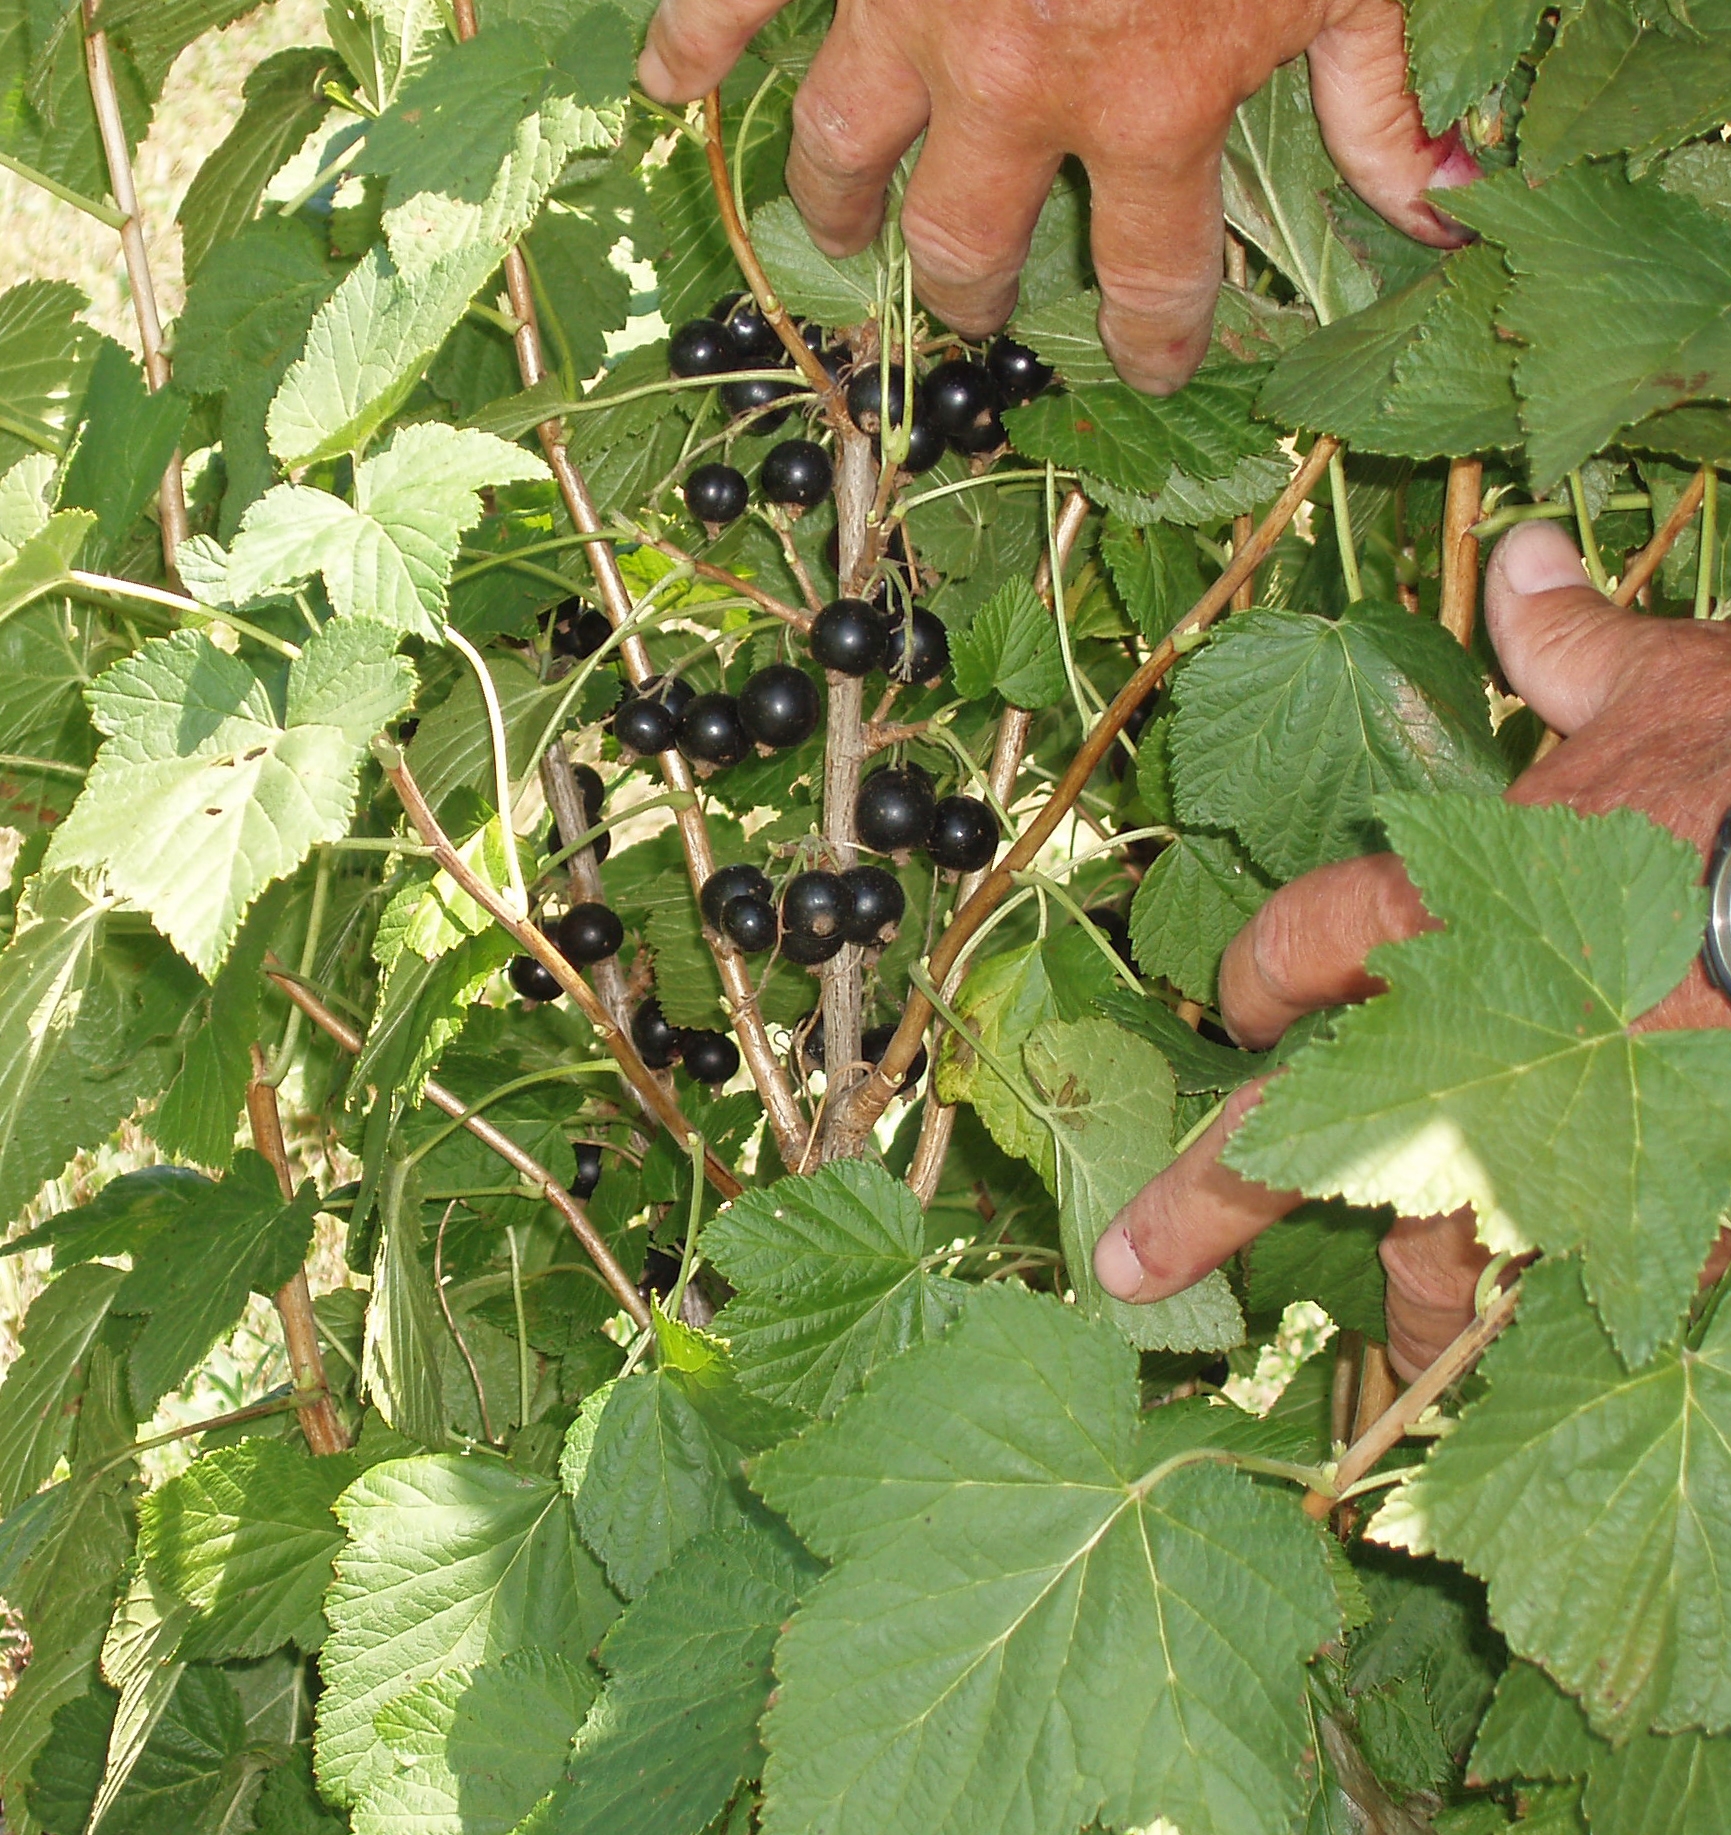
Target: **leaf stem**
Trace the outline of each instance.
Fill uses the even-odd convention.
[[[898,516],[904,516],[907,511],[928,503],[978,489],[989,488],[1001,489],[1016,486],[1038,486],[1042,481],[1042,474],[1031,467],[1005,473],[993,472],[965,478],[907,495],[898,499],[896,507]],[[1047,471],[1051,477],[1071,482],[1077,474],[1047,465]]]
[[[98,603],[112,599],[131,600],[174,611],[183,617],[191,615],[220,624],[290,660],[297,660],[302,654],[300,647],[244,620],[231,612],[206,605],[180,594],[113,576],[70,568],[64,577],[67,584],[80,589],[80,595],[94,598]],[[53,590],[54,582],[49,582],[45,590]]]
[[[493,680],[481,654],[451,623],[444,626],[445,639],[465,657],[475,674],[486,713],[489,730],[501,839],[512,901],[512,916],[526,920],[530,908],[517,847],[517,840],[512,819],[512,796],[502,712]]]
[[[0,150],[0,167],[9,170],[24,180],[114,230],[121,230],[127,222],[125,214],[112,206],[101,202],[62,184],[36,168],[8,153]]]
[[[511,1288],[518,1350],[517,1367],[519,1399],[518,1419],[520,1426],[527,1426],[530,1418],[531,1389],[529,1355],[520,1254],[515,1225],[505,1230],[510,1264]]]
[[[1330,455],[1328,469],[1335,531],[1343,577],[1349,601],[1357,604],[1364,596],[1362,581],[1354,537],[1343,455],[1339,448]]]
[[[0,407],[0,430],[23,440],[51,456],[58,458],[64,455],[64,443],[47,424],[18,412]]]
[[[1016,875],[1017,883],[1039,886],[1065,908],[1109,964],[1115,974],[1131,992],[1142,993],[1141,983],[1065,886],[1057,879],[1034,869],[1024,869]]]
[[[1696,583],[1693,611],[1695,619],[1708,619],[1713,616],[1714,602],[1713,589],[1718,569],[1718,474],[1713,464],[1703,468],[1704,481]]]
[[[63,777],[81,783],[87,775],[87,770],[58,761],[24,754],[0,753],[0,768],[19,770]]]
[[[1497,510],[1473,523],[1466,533],[1482,543],[1523,521],[1544,519],[1569,520],[1576,515],[1572,502],[1548,501],[1511,505]],[[1606,510],[1637,510],[1651,508],[1651,494],[1643,492],[1625,492],[1612,494],[1606,501]]]
[[[1598,547],[1581,472],[1576,468],[1568,472],[1568,486],[1584,563],[1593,585],[1602,593],[1608,591],[1608,581]]]
[[[978,1033],[965,1021],[942,995],[922,964],[915,962],[909,969],[910,979],[920,990],[946,1024],[976,1052],[1029,1114],[1049,1127],[1059,1126],[1059,1118],[1054,1110],[1040,1102],[1024,1079],[1023,1075],[992,1049],[986,1046]]]
[[[696,1265],[696,1249],[701,1219],[703,1184],[699,1143],[688,1148],[692,1163],[692,1193],[688,1211],[687,1228],[678,1275],[666,1303],[666,1310],[671,1317],[680,1318],[687,1287]]]
[[[315,871],[314,889],[300,955],[299,970],[303,977],[309,976],[313,970],[328,897],[330,878],[331,843],[319,848]],[[297,1048],[304,1017],[300,1008],[291,1003],[283,1038],[268,1070],[260,1076],[260,1081],[273,1089],[280,1087]]]

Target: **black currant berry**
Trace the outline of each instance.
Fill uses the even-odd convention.
[[[683,1038],[682,1033],[668,1022],[658,1001],[652,998],[644,1001],[637,1009],[631,1023],[632,1040],[645,1065],[652,1070],[669,1068],[680,1054]]]
[[[884,662],[889,634],[881,615],[864,600],[843,597],[825,606],[813,621],[810,633],[811,654],[820,665],[843,675],[861,677]]]
[[[573,766],[573,776],[583,807],[586,828],[594,828],[601,820],[605,795],[605,788],[597,772],[585,763]],[[597,863],[605,861],[611,849],[611,832],[603,830],[591,845]],[[565,844],[556,820],[550,825],[547,838],[547,852],[551,855],[559,855]]]
[[[603,612],[586,604],[581,598],[573,597],[565,600],[555,609],[550,635],[550,649],[554,655],[582,659],[594,654],[606,641],[613,631],[611,623]]]
[[[709,525],[721,525],[731,522],[744,512],[749,501],[749,486],[743,474],[733,467],[717,463],[709,463],[694,468],[687,478],[683,494],[688,509],[695,519]]]
[[[767,902],[772,899],[772,888],[769,880],[759,868],[747,863],[733,863],[719,868],[704,881],[699,894],[700,911],[706,923],[715,929],[721,929],[724,909],[733,898],[744,896],[761,899]]]
[[[559,921],[554,939],[561,953],[576,966],[587,966],[616,954],[624,939],[623,925],[617,914],[604,903],[589,901],[572,906]]]
[[[1006,405],[1019,406],[1030,401],[1047,387],[1053,376],[1052,368],[1041,361],[1033,350],[1007,337],[998,337],[990,346],[987,356],[987,369],[997,385]]]
[[[751,415],[750,431],[767,435],[787,421],[790,410],[773,405],[794,392],[790,384],[762,378],[733,380],[723,384],[721,394],[724,407],[731,416]]]
[[[809,1069],[821,1070],[824,1064],[825,1042],[825,1028],[821,1007],[815,1007],[792,1029],[799,1042],[801,1059]]]
[[[952,795],[937,801],[925,846],[934,863],[945,869],[968,872],[984,869],[993,859],[1000,836],[996,818],[984,802],[966,795]]]
[[[951,436],[950,443],[957,452],[970,456],[996,452],[1008,443],[1008,433],[999,414],[993,413],[962,434]]]
[[[754,367],[764,367],[785,361],[786,353],[778,333],[763,316],[754,299],[748,294],[737,296],[733,301],[717,303],[729,307],[725,313],[718,312],[745,364]]]
[[[738,1071],[740,1056],[737,1046],[725,1034],[707,1030],[687,1030],[683,1036],[683,1063],[688,1074],[697,1081],[709,1085],[718,1085],[726,1082]]]
[[[815,870],[796,874],[784,889],[781,911],[784,931],[804,937],[826,937],[843,935],[852,912],[852,900],[847,886],[841,876],[827,871]]]
[[[905,412],[906,400],[905,372],[899,368],[890,369],[887,416],[881,367],[875,362],[860,370],[850,381],[846,393],[846,403],[849,415],[861,430],[870,433],[878,432],[884,420],[899,424]]]
[[[907,682],[934,682],[941,678],[949,659],[947,633],[940,619],[923,607],[915,606],[910,611],[893,613],[889,616],[886,641],[885,669],[892,680]]]
[[[901,470],[911,475],[920,475],[932,469],[944,455],[947,445],[945,436],[928,421],[916,418],[909,430],[909,451],[901,462]]]
[[[983,424],[996,419],[1000,399],[997,384],[984,366],[959,358],[943,362],[928,374],[922,386],[923,415],[948,439],[963,442],[978,434]]]
[[[746,955],[760,953],[773,947],[777,939],[779,928],[775,908],[767,897],[745,894],[730,898],[722,910],[720,929]]]
[[[687,322],[675,330],[669,342],[668,363],[671,374],[683,378],[722,376],[743,366],[743,355],[728,327],[714,318],[699,318]]]
[[[861,865],[850,869],[841,876],[850,896],[851,912],[842,929],[847,941],[871,946],[881,941],[885,932],[899,922],[905,910],[905,893],[898,879],[884,867]]]
[[[619,707],[613,718],[614,733],[620,745],[630,751],[642,755],[657,755],[671,748],[677,736],[678,716],[662,700],[648,696],[634,696]]]
[[[821,712],[821,699],[818,688],[808,675],[792,664],[777,663],[755,673],[745,683],[738,698],[739,718],[747,733],[758,743],[778,750],[804,743],[816,730]]]
[[[882,1061],[897,1028],[892,1022],[865,1029],[861,1039],[861,1056],[874,1065]],[[899,1092],[907,1090],[924,1074],[928,1064],[928,1051],[922,1043],[904,1074],[898,1088]]]
[[[526,955],[513,958],[508,968],[508,978],[516,992],[524,999],[535,1002],[547,1002],[557,999],[563,991],[555,976],[536,958]]]
[[[691,762],[722,766],[734,765],[746,757],[751,748],[751,742],[741,722],[738,701],[731,695],[713,692],[697,695],[679,718],[676,743],[681,753]]]
[[[935,802],[929,778],[916,767],[885,767],[867,776],[861,786],[855,809],[856,833],[863,844],[877,852],[892,853],[922,846],[930,830]]]
[[[828,453],[815,442],[804,439],[790,439],[777,444],[765,457],[761,468],[760,485],[762,496],[770,503],[804,507],[815,506],[829,494],[833,481],[833,465]]]
[[[1135,968],[1128,923],[1124,915],[1115,908],[1104,906],[1086,908],[1084,915],[1106,938],[1115,953],[1128,966]]]
[[[602,1169],[602,1150],[600,1144],[588,1141],[573,1142],[576,1171],[570,1189],[572,1195],[582,1202],[592,1196],[598,1185]]]
[[[830,959],[840,951],[844,940],[839,933],[821,936],[784,931],[780,943],[780,951],[783,959],[800,966],[815,966]]]

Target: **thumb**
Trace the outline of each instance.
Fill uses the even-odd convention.
[[[1330,19],[1308,51],[1313,101],[1324,140],[1347,183],[1379,214],[1417,240],[1436,247],[1460,247],[1472,237],[1426,202],[1424,192],[1467,184],[1480,176],[1479,167],[1453,129],[1436,139],[1425,131],[1417,99],[1408,91],[1404,9],[1394,0],[1351,0],[1330,10]]]
[[[680,104],[697,98],[722,81],[759,28],[779,10],[784,0],[662,0],[651,22],[637,73],[644,90],[658,102]]]
[[[1483,592],[1487,629],[1512,687],[1549,726],[1567,736],[1592,719],[1610,699],[1639,650],[1655,637],[1655,620],[1617,606],[1590,584],[1577,549],[1561,529],[1548,520],[1519,524],[1500,541],[1487,567]]]

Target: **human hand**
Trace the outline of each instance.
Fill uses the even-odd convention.
[[[1533,521],[1506,535],[1488,564],[1484,594],[1487,626],[1511,685],[1566,741],[1520,776],[1506,796],[1523,803],[1565,803],[1585,814],[1632,806],[1708,853],[1731,794],[1731,631],[1722,625],[1659,619],[1620,609],[1591,587],[1571,542],[1553,524]],[[1269,1047],[1301,1014],[1382,991],[1363,963],[1369,949],[1434,927],[1396,856],[1383,854],[1323,867],[1277,890],[1228,947],[1220,972],[1221,1012],[1233,1036],[1245,1046]],[[1300,1196],[1247,1181],[1221,1162],[1224,1143],[1265,1086],[1261,1079],[1236,1091],[1201,1138],[1123,1209],[1095,1246],[1095,1269],[1105,1289],[1126,1300],[1152,1302],[1192,1284],[1296,1205]],[[1441,1218],[1399,1220],[1383,1239],[1390,1359],[1409,1381],[1471,1320],[1477,1278],[1489,1259],[1465,1211]],[[1698,959],[1683,982],[1637,1023],[1637,1030],[1731,1026],[1731,1003],[1710,983]],[[1723,1270],[1728,1252],[1723,1237],[1709,1271]]]
[[[1394,0],[1220,0],[1206,7],[1173,0],[838,0],[835,21],[796,98],[788,186],[820,248],[837,257],[863,248],[880,226],[886,185],[903,153],[923,131],[926,137],[903,204],[902,227],[921,300],[961,334],[980,337],[1008,320],[1035,222],[1064,154],[1077,154],[1090,174],[1093,261],[1102,292],[1100,335],[1125,381],[1156,394],[1179,388],[1204,355],[1222,268],[1221,154],[1235,108],[1264,84],[1276,66],[1308,50],[1313,97],[1324,138],[1347,183],[1396,226],[1431,246],[1455,246],[1465,238],[1424,200],[1425,189],[1468,183],[1478,170],[1453,133],[1432,140],[1405,85],[1404,9]],[[782,0],[660,0],[638,71],[645,91],[665,103],[684,103],[716,85]]]

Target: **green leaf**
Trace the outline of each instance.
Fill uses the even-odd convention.
[[[93,363],[108,342],[77,317],[89,304],[81,290],[66,281],[32,280],[0,293],[0,424],[0,471],[32,452],[61,453],[69,440]]]
[[[1221,1350],[1243,1342],[1243,1318],[1223,1274],[1216,1270],[1183,1292],[1149,1305],[1131,1306],[1106,1295],[1093,1274],[1092,1248],[1114,1217],[1172,1158],[1173,1073],[1153,1045],[1105,1019],[1087,1019],[1041,1026],[1023,1048],[1023,1059],[1037,1095],[1049,1106],[1065,1272],[1085,1315],[1109,1319],[1138,1349]]]
[[[1618,4],[1591,5],[1573,13],[1560,24],[1556,40],[1541,64],[1519,125],[1522,166],[1530,180],[1547,178],[1575,160],[1628,151],[1637,171],[1661,152],[1720,126],[1731,112],[1731,8],[1722,0],[1693,0],[1686,15],[1692,30],[1679,34],[1670,20],[1641,19],[1637,8]]]
[[[819,252],[792,200],[780,197],[757,210],[751,220],[752,241],[778,299],[794,314],[815,319],[823,326],[841,328],[863,324],[876,315],[884,282],[884,261],[875,244],[860,254],[838,259]]]
[[[920,1204],[906,1185],[872,1162],[844,1160],[737,1198],[704,1232],[704,1253],[738,1291],[717,1319],[716,1330],[729,1341],[742,1384],[772,1401],[826,1415],[876,1367],[943,1329],[956,1310],[963,1288],[924,1266],[924,1228]]]
[[[1535,485],[1542,489],[1605,445],[1623,426],[1694,398],[1731,395],[1731,330],[1724,305],[1731,285],[1731,223],[1689,198],[1666,190],[1654,180],[1631,181],[1609,165],[1582,164],[1534,190],[1516,173],[1499,174],[1451,195],[1451,211],[1501,247],[1516,278],[1502,308],[1501,323],[1529,347],[1517,358],[1516,377],[1529,434],[1529,465]]]
[[[1157,1046],[1173,1068],[1178,1094],[1224,1094],[1267,1069],[1268,1054],[1245,1051],[1226,1046],[1192,1029],[1158,996],[1134,994],[1120,986],[1096,1003],[1105,1016]]]
[[[447,41],[447,26],[434,0],[346,0],[331,9],[325,21],[332,40],[373,108],[381,111],[389,106],[405,81],[420,70],[438,47]]]
[[[1269,450],[1271,430],[1251,417],[1252,391],[1261,374],[1253,365],[1233,369],[1203,373],[1176,394],[1163,398],[1146,397],[1121,382],[1101,383],[1043,395],[1027,406],[1006,412],[1005,422],[1016,450],[1027,457],[1089,472],[1135,492],[1156,489],[1173,467],[1190,476],[1215,479],[1226,474],[1239,459]]]
[[[321,1604],[343,1536],[330,1510],[340,1492],[364,1469],[365,1461],[353,1453],[313,1458],[280,1440],[256,1438],[208,1453],[141,1502],[139,1550],[164,1585],[198,1612],[179,1644],[179,1655],[193,1660],[259,1657],[291,1641],[308,1651],[317,1648],[326,1633]]]
[[[1069,387],[1116,382],[1118,373],[1106,353],[1098,331],[1099,291],[1091,289],[1031,308],[1024,305],[1013,321],[1011,333],[1054,369],[1062,383]]]
[[[239,233],[254,215],[269,179],[322,121],[330,106],[322,86],[338,65],[326,49],[305,47],[277,52],[257,65],[243,82],[243,108],[226,137],[205,160],[187,190],[176,215],[182,230],[183,259],[187,275],[194,276],[215,248]]]
[[[98,519],[86,510],[70,509],[56,512],[36,531],[15,544],[6,543],[7,552],[0,553],[0,621],[4,621],[33,602],[67,583],[67,578]]]
[[[1539,1246],[1557,1254],[1585,1246],[1587,1287],[1630,1366],[1646,1362],[1682,1316],[1731,1191],[1731,1141],[1723,1122],[1731,1038],[1715,1032],[1628,1033],[1628,1026],[1675,985],[1698,953],[1702,919],[1694,849],[1629,810],[1586,820],[1563,808],[1527,809],[1488,799],[1390,797],[1383,806],[1391,840],[1443,932],[1377,952],[1372,965],[1392,993],[1339,1016],[1332,1040],[1304,1048],[1235,1137],[1227,1158],[1240,1170],[1263,1181],[1427,1217],[1473,1204],[1482,1238],[1497,1248]]]
[[[1008,579],[981,607],[966,630],[956,633],[951,644],[955,688],[964,699],[978,700],[995,691],[1011,705],[1031,710],[1053,705],[1066,695],[1066,680],[1054,617],[1025,579]]]
[[[428,801],[439,811],[453,792],[465,789],[476,792],[490,810],[496,798],[490,734],[479,685],[471,668],[465,668],[447,698],[424,714],[406,754],[409,766]],[[533,765],[536,744],[565,689],[558,683],[542,684],[533,665],[514,650],[493,649],[482,654],[497,697],[506,734],[507,767],[513,779],[522,777]]]
[[[99,566],[112,562],[142,509],[159,488],[165,467],[176,448],[191,402],[172,387],[152,394],[137,363],[120,346],[105,342],[92,367],[83,403],[83,419],[61,479],[59,501],[63,509],[82,508],[96,513],[89,552]]]
[[[310,1751],[304,1743],[293,1746],[287,1758],[268,1773],[254,1805],[255,1835],[348,1835],[350,1824],[324,1804],[314,1785]]]
[[[394,1761],[374,1735],[373,1716],[385,1703],[435,1673],[532,1647],[580,1666],[618,1608],[596,1564],[578,1542],[571,1506],[557,1485],[482,1454],[391,1460],[358,1479],[337,1503],[337,1514],[349,1535],[325,1606],[332,1628],[320,1662],[326,1683],[316,1711],[320,1786],[335,1802],[352,1805]]]
[[[95,753],[96,739],[82,696],[107,644],[100,622],[62,599],[33,607],[0,625],[0,752],[11,753],[13,762],[0,768],[0,812],[6,822],[28,836],[50,827],[63,818]]]
[[[725,1808],[742,1778],[756,1777],[763,1761],[756,1728],[772,1687],[772,1654],[781,1627],[821,1569],[784,1530],[768,1526],[707,1534],[689,1542],[611,1629],[600,1651],[609,1682],[579,1733],[565,1779],[534,1827],[538,1835],[698,1835]]]
[[[1046,1298],[1006,1285],[979,1290],[950,1334],[893,1362],[830,1422],[760,1460],[754,1481],[815,1551],[836,1564],[803,1603],[777,1650],[778,1696],[767,1717],[766,1835],[822,1826],[839,1835],[903,1826],[911,1812],[932,1835],[988,1829],[1007,1835],[1067,1835],[1088,1822],[1137,1827],[1163,1815],[1194,1835],[1258,1835],[1290,1825],[1302,1802],[1298,1779],[1308,1732],[1302,1663],[1339,1620],[1320,1545],[1295,1503],[1219,1466],[1191,1463],[1208,1432],[1162,1409],[1140,1419],[1133,1352],[1111,1331]],[[1230,1635],[1220,1619],[1230,1603],[1233,1620],[1257,1625],[1253,1638]]]
[[[448,1441],[448,1420],[440,1374],[440,1350],[447,1339],[430,1270],[421,1257],[425,1231],[420,1185],[413,1163],[393,1157],[385,1170],[380,1198],[381,1221],[372,1271],[373,1293],[367,1312],[360,1385],[389,1427],[431,1449],[441,1449]]]
[[[1273,1330],[1287,1306],[1297,1300],[1317,1302],[1342,1330],[1358,1331],[1380,1342],[1385,1336],[1384,1304],[1385,1280],[1377,1248],[1388,1217],[1332,1202],[1311,1202],[1303,1205],[1260,1235],[1246,1250],[1245,1305],[1254,1323]]]
[[[1258,866],[1280,881],[1319,865],[1375,850],[1381,843],[1375,800],[1389,790],[1493,793],[1506,785],[1506,769],[1491,732],[1481,675],[1464,650],[1441,626],[1396,608],[1362,600],[1333,620],[1295,612],[1255,611],[1231,619],[1182,673],[1174,689],[1171,758],[1177,808],[1184,822],[1234,830]]]
[[[1409,0],[1407,33],[1412,82],[1423,105],[1424,124],[1431,134],[1440,134],[1508,76],[1517,59],[1532,43],[1542,8],[1542,0]]]
[[[279,485],[248,510],[234,543],[229,568],[230,591],[241,601],[300,584],[316,572],[322,574],[335,611],[342,616],[368,619],[393,631],[437,640],[442,632],[446,593],[461,534],[483,517],[482,488],[548,475],[543,460],[490,434],[433,424],[401,427],[382,451],[354,468],[354,507],[329,493],[300,485]]]
[[[1274,888],[1226,835],[1185,834],[1164,848],[1144,876],[1131,903],[1130,930],[1136,960],[1146,974],[1166,976],[1185,997],[1210,1005],[1214,999],[1219,963],[1228,943]]]
[[[1158,643],[1200,597],[1203,590],[1194,542],[1180,531],[1156,524],[1143,529],[1109,514],[1101,541],[1101,552],[1115,588],[1136,627],[1150,644]]]
[[[108,1317],[117,1287],[127,1278],[123,1271],[101,1265],[74,1267],[49,1283],[31,1304],[19,1330],[19,1349],[0,1386],[0,1512],[15,1508],[43,1485],[68,1447],[84,1391],[89,1351]]]
[[[525,245],[547,307],[545,314],[572,373],[580,378],[593,375],[605,358],[608,335],[626,324],[630,311],[631,281],[609,259],[618,232],[613,225],[550,206],[539,218]]]
[[[555,1783],[599,1681],[592,1665],[529,1647],[480,1665],[445,1669],[385,1703],[374,1716],[375,1730],[395,1763],[374,1770],[352,1817],[356,1835],[508,1835]]]
[[[413,679],[407,665],[390,655],[395,634],[358,621],[328,627],[310,640],[287,674],[286,717],[279,718],[266,682],[199,632],[183,631],[148,644],[105,674],[89,693],[93,717],[107,735],[83,794],[50,845],[51,864],[101,868],[113,886],[150,912],[159,929],[207,976],[221,963],[249,906],[271,881],[293,870],[315,845],[346,833],[367,741],[407,703]]]
[[[1490,1394],[1466,1408],[1458,1428],[1378,1514],[1377,1539],[1459,1561],[1488,1582],[1492,1615],[1516,1652],[1542,1664],[1582,1702],[1597,1730],[1619,1741],[1650,1726],[1669,1733],[1693,1726],[1720,1733],[1731,1724],[1731,1614],[1718,1556],[1731,1520],[1731,1324],[1710,1324],[1700,1344],[1684,1352],[1668,1347],[1636,1375],[1621,1364],[1585,1296],[1578,1266],[1546,1262],[1526,1272],[1517,1323],[1485,1359]]]
[[[1580,1708],[1535,1665],[1513,1663],[1500,1683],[1473,1750],[1472,1772],[1487,1779],[1522,1778],[1585,1779],[1582,1806],[1594,1835],[1694,1835],[1694,1831],[1723,1826],[1731,1813],[1731,1739],[1691,1731],[1670,1736],[1640,1731],[1618,1747],[1595,1735]]]
[[[1280,268],[1324,324],[1370,305],[1376,291],[1372,277],[1335,228],[1324,199],[1339,177],[1323,145],[1313,110],[1305,60],[1295,59],[1277,68],[1267,83],[1238,108],[1228,139],[1222,171],[1225,208],[1229,223]]]

